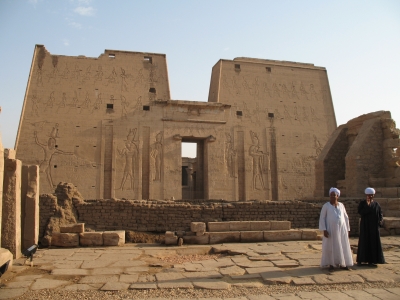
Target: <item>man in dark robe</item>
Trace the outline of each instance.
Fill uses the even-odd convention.
[[[385,261],[381,244],[379,228],[382,224],[383,218],[380,205],[375,201],[373,200],[375,192],[374,188],[368,188],[365,190],[366,200],[361,201],[358,208],[358,212],[361,216],[360,228],[360,232],[357,255],[357,265],[361,265],[363,263],[367,263],[372,266],[376,266],[376,264],[384,264]]]

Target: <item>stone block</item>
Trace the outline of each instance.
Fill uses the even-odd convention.
[[[9,261],[10,261],[8,266],[8,270],[9,272],[12,268],[13,262],[13,254],[8,250],[4,248],[0,248],[0,266],[2,266]]]
[[[6,148],[5,150],[4,148],[4,159],[16,159],[16,150],[14,149],[10,149]]]
[[[101,232],[85,232],[79,234],[79,240],[80,238],[79,244],[82,246],[102,246],[103,244],[103,233]]]
[[[51,240],[51,246],[64,247],[78,247],[79,245],[79,234],[77,233],[61,233],[53,232]]]
[[[183,240],[185,244],[194,244],[205,245],[210,243],[210,233],[206,232],[203,235],[199,236],[183,236]]]
[[[178,237],[176,236],[165,236],[165,245],[177,245],[178,241]]]
[[[210,244],[225,243],[239,243],[240,241],[240,232],[238,231],[232,231],[228,232],[210,232]]]
[[[381,201],[379,198],[379,203],[381,206],[384,213],[385,214],[389,211],[400,211],[400,200],[398,199],[387,199],[387,202],[385,206],[383,208],[381,202]]]
[[[381,197],[386,198],[398,198],[398,188],[396,187],[384,187],[386,188],[381,188],[381,193],[382,193]]]
[[[240,232],[240,238],[241,242],[263,242],[264,240],[264,236],[263,231],[244,231]]]
[[[251,231],[251,226],[249,221],[230,221],[229,224],[230,231]]]
[[[388,229],[393,229],[400,228],[400,218],[388,217],[384,217],[384,223],[383,225],[385,229],[390,230]]]
[[[264,241],[269,242],[280,241],[284,241],[301,240],[302,238],[302,230],[277,230],[275,231],[264,231]]]
[[[230,231],[230,226],[229,222],[209,222],[207,223],[208,231],[211,232],[221,232]]]
[[[38,244],[39,232],[39,221],[40,223],[39,214],[39,165],[23,165],[22,168],[21,196],[21,200],[22,208],[21,208],[23,231],[23,236],[22,245],[24,249],[34,245]]]
[[[386,228],[381,228],[379,229],[380,233],[380,236],[388,236],[390,235],[390,231],[385,229]]]
[[[191,231],[194,232],[200,232],[204,233],[206,230],[206,224],[203,222],[191,222]]]
[[[301,239],[304,240],[317,240],[318,234],[319,234],[319,230],[307,229],[303,229],[302,231],[302,235]]]
[[[271,226],[271,225],[270,221],[251,221],[250,223],[251,231],[261,231],[270,230]]]
[[[85,232],[84,227],[85,224],[83,223],[78,223],[76,224],[72,224],[61,226],[60,227],[60,232],[63,233],[81,233]]]
[[[166,237],[174,237],[175,235],[176,234],[172,231],[166,231],[165,236]]]
[[[291,228],[291,222],[289,221],[270,221],[271,226],[270,229],[271,230],[290,230]]]
[[[2,208],[2,216],[1,220],[2,224],[1,245],[4,248],[8,249],[13,255],[15,259],[21,257],[21,183],[22,164],[20,160],[12,159],[4,159],[3,199]]]
[[[106,246],[123,246],[125,243],[125,231],[123,230],[119,231],[107,231],[103,232],[103,245]]]

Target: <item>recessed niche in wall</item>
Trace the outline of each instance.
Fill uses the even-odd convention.
[[[109,54],[109,58],[115,58],[115,54]]]
[[[145,106],[147,105],[143,106],[143,110],[148,111],[150,110],[150,106]]]
[[[150,88],[149,91],[151,93],[156,93],[156,89],[154,88]]]
[[[113,109],[113,104],[109,103],[107,103],[107,107],[106,105],[107,109]]]
[[[243,115],[242,111],[236,111],[236,115],[238,116],[242,116]]]
[[[240,64],[235,64],[235,71],[240,71],[241,69]]]
[[[146,62],[152,64],[152,57],[148,56],[144,56],[144,62]]]
[[[274,118],[274,113],[268,113],[268,117],[270,118]]]
[[[271,67],[266,67],[266,71],[267,73],[271,73]]]

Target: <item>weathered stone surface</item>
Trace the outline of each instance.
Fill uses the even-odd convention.
[[[250,221],[251,232],[252,231],[262,231],[269,230],[271,229],[271,225],[270,221]]]
[[[302,231],[300,230],[278,230],[274,231],[270,230],[272,231],[264,231],[264,241],[270,242],[275,241],[284,241],[301,240],[302,235]]]
[[[52,246],[63,247],[78,247],[79,245],[79,234],[75,233],[60,233],[54,232],[51,239],[51,244]]]
[[[318,236],[318,230],[306,229],[302,229],[302,234],[301,239],[304,240],[316,240]]]
[[[185,244],[195,244],[204,245],[209,244],[210,240],[210,233],[206,232],[202,235],[198,236],[183,236],[184,245]]]
[[[214,279],[213,280],[209,279],[200,279],[202,280],[197,279],[192,281],[194,287],[197,288],[203,289],[218,290],[225,290],[230,288],[231,286],[230,284],[223,281],[219,281]]]
[[[48,289],[52,289],[65,285],[69,284],[69,281],[63,280],[44,279],[38,279],[31,285],[30,289],[34,291],[37,290]]]
[[[225,232],[230,231],[230,223],[228,222],[209,222],[207,223],[208,231],[211,232]]]
[[[106,246],[121,246],[125,244],[125,231],[121,230],[119,231],[107,231],[103,232],[103,245]]]
[[[229,230],[232,231],[251,231],[251,226],[249,221],[230,221],[229,224]]]
[[[290,230],[291,228],[291,222],[289,221],[270,221],[270,230]]]
[[[26,249],[33,245],[38,245],[39,229],[39,165],[23,165],[22,168],[21,196],[21,200],[22,206],[21,212],[23,219],[23,236],[22,243],[23,249]]]
[[[86,276],[80,279],[79,282],[81,284],[86,284],[101,283],[114,282],[118,282],[119,276],[115,275],[92,275],[90,276]]]
[[[9,250],[15,259],[21,257],[21,183],[22,163],[20,160],[12,159],[5,159],[4,164],[3,196],[2,209],[2,220],[1,246]]]
[[[165,239],[165,245],[177,245],[178,241],[178,237],[176,236],[166,236]]]
[[[394,229],[399,228],[400,228],[400,218],[390,217],[384,217],[384,223],[383,225],[386,230]]]
[[[206,230],[206,224],[203,222],[191,222],[191,231],[194,232],[199,232],[204,233]]]
[[[104,284],[104,286],[100,289],[103,291],[115,291],[126,290],[129,288],[130,284],[122,282],[108,282]]]
[[[240,232],[236,231],[230,231],[232,232],[227,231],[229,232],[210,232],[210,244],[223,243],[236,243],[240,242]]]
[[[8,271],[9,270],[11,270],[13,266],[13,256],[11,252],[7,249],[3,248],[0,248],[0,266],[2,266],[9,261]]]
[[[79,244],[82,246],[102,246],[103,244],[103,232],[85,232],[79,234]]]
[[[263,231],[241,231],[240,234],[240,238],[241,242],[262,242],[264,239],[264,235]]]
[[[85,224],[83,223],[79,223],[75,224],[71,224],[60,226],[60,232],[63,233],[81,233],[85,232],[84,227]]]

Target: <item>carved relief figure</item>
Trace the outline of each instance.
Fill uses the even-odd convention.
[[[103,74],[102,67],[103,66],[98,66],[98,70],[96,72],[95,77],[94,75],[95,82],[98,81],[102,81]]]
[[[314,85],[312,84],[310,84],[310,98],[313,100],[318,100],[318,97],[316,92],[314,88]]]
[[[58,106],[57,111],[57,113],[60,108],[65,108],[66,106],[66,100],[67,102],[66,94],[64,91],[63,94],[62,99]]]
[[[36,83],[39,86],[43,86],[43,84],[42,79],[43,81],[42,74],[42,70],[39,66],[36,73],[37,78]]]
[[[249,155],[252,156],[253,160],[253,189],[264,190],[265,188],[263,178],[264,155],[264,154],[260,149],[258,137],[256,133],[252,131],[250,131],[250,133],[253,145],[249,147]],[[258,181],[261,185],[261,189],[257,183]]]
[[[293,98],[299,99],[298,92],[297,94],[296,88],[294,84],[295,83],[292,83],[291,92],[292,98],[295,99]]]
[[[313,135],[314,141],[314,147],[316,151],[316,156],[318,157],[321,152],[323,148],[322,144],[319,141],[316,136],[317,135]]]
[[[137,129],[130,129],[130,130],[127,136],[127,140],[125,142],[125,147],[121,150],[117,149],[119,155],[125,158],[124,172],[120,187],[119,189],[124,190],[124,186],[128,178],[130,179],[130,188],[127,190],[134,190],[134,167],[135,167],[138,154],[138,148],[136,142],[134,141]]]
[[[117,82],[117,78],[118,76],[115,70],[115,67],[113,67],[113,69],[111,73],[107,78],[108,80],[108,84],[113,84]]]
[[[272,98],[272,95],[271,90],[268,86],[268,84],[264,82],[263,84],[264,90],[263,88],[264,94],[266,94],[270,97]]]
[[[291,97],[291,93],[286,86],[286,84],[282,84],[281,91],[282,89],[282,94],[286,96],[290,99]]]
[[[287,107],[286,106],[285,104],[284,107],[284,115],[285,119],[289,119],[292,125],[292,118],[289,112]]]
[[[125,97],[121,95],[122,112],[122,118],[127,118],[127,114],[128,112],[127,107],[129,107],[130,103],[127,101]]]
[[[154,161],[155,171],[154,181],[160,181],[161,179],[161,168],[163,149],[163,143],[162,145],[163,137],[162,132],[159,132],[156,136],[156,142],[151,152],[151,157],[152,157]]]
[[[128,86],[126,79],[129,75],[126,74],[124,69],[122,67],[121,69],[121,75],[120,73],[121,81],[121,91],[128,91],[127,85]]]
[[[91,100],[90,100],[88,92],[86,94],[85,100],[82,104],[81,107],[84,108],[88,108],[91,102]]]
[[[46,101],[46,106],[52,108],[55,101],[55,97],[54,94],[55,92],[54,91],[52,92],[51,93],[47,102]]]
[[[39,116],[38,112],[38,108],[39,98],[38,100],[35,94],[33,95],[32,96],[32,114],[36,114],[36,116]]]
[[[69,74],[70,72],[67,64],[66,63],[65,68],[61,75],[60,75],[62,79],[67,79],[69,78]]]
[[[228,172],[230,176],[231,177],[236,178],[236,150],[234,150],[234,145],[232,139],[231,134],[227,133],[226,136],[226,160]]]
[[[300,92],[301,96],[307,100],[309,100],[308,97],[308,93],[305,89],[302,83],[300,85]]]
[[[46,145],[40,142],[37,135],[37,131],[34,131],[35,143],[43,149],[44,153],[44,159],[40,163],[39,167],[40,169],[40,173],[46,173],[46,178],[51,190],[56,186],[53,183],[51,172],[51,160],[55,154],[73,155],[73,152],[66,152],[56,148],[56,139],[58,136],[58,123],[53,128]]]
[[[100,92],[97,96],[96,100],[93,106],[92,113],[96,110],[99,110],[100,108],[100,104],[102,104],[101,94]]]
[[[272,87],[273,89],[273,96],[276,96],[281,97],[279,88],[278,87],[276,83],[273,83]]]

